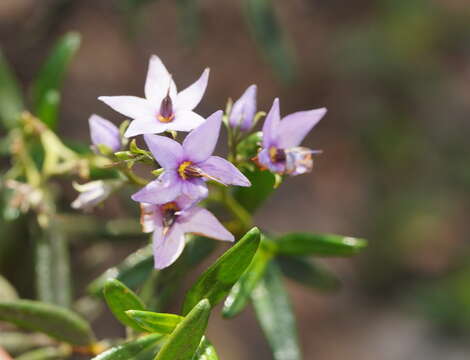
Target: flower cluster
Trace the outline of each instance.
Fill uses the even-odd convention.
[[[208,83],[209,69],[205,70],[197,81],[179,93],[172,77],[158,56],[151,56],[145,87],[145,98],[130,96],[105,96],[98,99],[132,120],[129,125],[119,127],[94,114],[89,120],[93,151],[117,161],[128,155],[136,162],[134,155],[126,152],[127,138],[142,135],[149,151],[138,149],[144,159],[150,158],[159,164],[158,177],[144,186],[132,196],[133,200],[140,203],[142,211],[141,222],[144,232],[152,232],[156,268],[161,269],[171,265],[180,255],[185,245],[185,233],[191,233],[225,241],[233,241],[235,237],[207,210],[197,205],[210,194],[206,182],[211,181],[222,185],[249,187],[251,183],[234,163],[213,154],[218,140],[222,123],[226,123],[233,149],[254,129],[258,120],[265,113],[257,113],[257,85],[251,85],[237,101],[227,108],[227,112],[217,111],[205,119],[194,111],[204,95]],[[262,143],[257,156],[253,159],[260,168],[281,175],[297,175],[312,170],[314,150],[299,146],[308,133],[326,113],[325,108],[294,113],[281,119],[279,101],[275,99],[271,109],[267,115],[262,130]],[[73,204],[75,208],[87,209],[97,204],[122,184],[123,180],[100,180],[76,188],[83,192]],[[176,140],[178,131],[189,133],[181,143]]]

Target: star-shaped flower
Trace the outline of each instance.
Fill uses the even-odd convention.
[[[319,152],[303,147],[298,146],[310,131],[321,119],[326,113],[326,108],[317,109],[297,112],[286,116],[281,121],[279,101],[276,97],[273,103],[272,107],[265,120],[262,131],[263,135],[263,148],[259,153],[257,157],[257,161],[261,166],[266,168],[273,172],[281,174],[296,175],[302,174],[311,171],[313,164],[313,154]]]
[[[212,213],[205,209],[194,205],[193,201],[183,196],[181,196],[173,201],[161,204],[157,204],[141,203],[141,222],[144,232],[153,232],[153,242],[154,264],[155,268],[162,269],[171,265],[181,254],[185,245],[185,233],[193,233],[223,241],[234,241],[234,237],[215,217]],[[150,196],[148,200],[153,200]]]
[[[177,131],[190,131],[203,123],[204,118],[192,111],[201,101],[206,89],[210,70],[206,68],[198,80],[187,88],[178,93],[171,75],[158,56],[154,55],[150,59],[145,88],[145,99],[133,96],[102,96],[98,98],[118,112],[133,119],[124,136],[130,137],[142,134],[154,134],[172,130]]]
[[[171,201],[182,194],[194,200],[203,198],[207,196],[208,191],[205,181],[213,180],[226,185],[251,186],[249,180],[230,162],[220,157],[212,155],[218,139],[222,118],[222,110],[213,114],[200,126],[191,132],[185,139],[182,145],[167,137],[156,135],[145,135],[144,138],[151,152],[164,171],[160,177],[133,195],[132,199],[136,201],[157,204]]]

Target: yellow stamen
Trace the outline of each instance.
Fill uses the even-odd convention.
[[[188,166],[190,166],[192,163],[190,161],[186,161],[182,163],[181,163],[178,169],[178,173],[182,179],[186,180],[187,178],[185,172]]]
[[[164,117],[160,115],[158,115],[157,119],[162,123],[168,123],[173,121],[174,117],[174,115],[172,115],[169,117]]]

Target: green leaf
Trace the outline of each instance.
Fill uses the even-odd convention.
[[[134,289],[141,285],[150,275],[153,270],[153,258],[152,245],[145,246],[147,247],[142,248],[128,256],[120,265],[109,269],[89,285],[88,290],[91,294],[97,295],[101,295],[105,284],[108,279],[116,279],[120,281],[130,288]]]
[[[274,239],[277,243],[279,253],[285,255],[309,255],[332,256],[350,256],[356,254],[367,246],[367,242],[361,239],[339,235],[323,234],[297,233],[291,233]]]
[[[67,68],[72,58],[79,48],[81,39],[79,33],[71,32],[65,35],[60,39],[52,50],[49,56],[43,66],[40,70],[32,86],[32,93],[33,107],[35,114],[38,114],[40,109],[47,107],[44,103],[48,101],[47,98],[51,96],[50,90],[54,90],[59,91],[61,87]],[[56,119],[52,117],[48,119],[53,122],[50,123],[45,123],[54,130],[56,127]],[[57,109],[53,111],[49,108],[49,112],[53,112],[57,113]],[[55,105],[59,105],[57,101]]]
[[[36,281],[38,300],[51,303],[65,307],[70,307],[71,301],[71,282],[68,243],[64,232],[52,221],[49,227],[43,231],[39,227],[35,227],[35,231],[39,234],[36,242],[35,265]]]
[[[94,337],[88,323],[75,313],[62,307],[37,301],[25,300],[19,300],[10,303],[6,302],[0,303],[0,320],[12,323],[19,327],[34,331],[42,332],[54,338],[76,345],[89,345],[94,341]]]
[[[234,188],[233,193],[235,198],[248,212],[253,213],[260,207],[273,191],[276,181],[275,177],[270,171],[261,170],[257,168],[253,168],[253,170],[246,169],[242,172],[250,181],[252,185],[249,187],[238,187]]]
[[[150,335],[144,336],[132,341],[116,346],[115,346],[95,357],[91,360],[126,360],[135,359],[141,354],[147,350],[150,349],[162,339],[162,335],[158,334],[152,334]]]
[[[126,315],[126,311],[131,309],[140,310],[145,310],[145,306],[135,293],[118,280],[114,279],[108,279],[105,284],[104,289],[104,296],[109,308],[113,314],[123,325],[131,327],[138,331],[146,331]]]
[[[229,318],[237,315],[244,309],[250,298],[251,293],[263,276],[267,266],[273,255],[261,243],[256,254],[253,259],[250,265],[232,288],[224,304],[222,312],[223,316]]]
[[[71,349],[64,347],[54,347],[46,347],[29,351],[15,358],[15,360],[58,360],[68,358],[71,354]]]
[[[126,311],[127,316],[140,326],[143,330],[150,332],[154,332],[164,334],[171,334],[175,328],[181,321],[183,317],[177,315],[164,313],[158,313],[147,311],[131,310]]]
[[[199,346],[206,329],[210,315],[211,305],[208,299],[202,299],[177,326],[155,358],[155,360],[192,360]]]
[[[219,359],[215,349],[213,345],[208,341],[206,337],[203,337],[195,355],[194,356],[192,360],[217,360]]]
[[[262,142],[262,132],[258,131],[250,135],[243,140],[237,145],[237,154],[246,160],[250,160],[256,156]]]
[[[18,295],[14,287],[9,283],[7,279],[5,279],[1,274],[0,277],[0,302],[4,302],[13,301],[17,299]]]
[[[201,299],[206,298],[210,301],[211,306],[215,306],[219,302],[227,295],[231,288],[238,280],[250,263],[257,250],[260,240],[260,231],[255,227],[245,234],[245,236],[226,252],[211,266],[202,274],[194,285],[187,293],[183,307],[183,314],[187,314]]]
[[[309,260],[301,257],[291,257],[281,257],[277,259],[283,273],[288,277],[297,282],[316,290],[329,291],[334,291],[340,288],[341,283],[332,273]]]
[[[282,275],[276,263],[271,262],[264,277],[251,295],[257,318],[273,352],[273,356],[275,360],[301,360],[301,354],[298,342],[295,320],[287,294],[282,282]]]
[[[38,106],[36,111],[36,115],[40,120],[46,124],[51,128],[55,128],[57,121],[58,113],[60,102],[60,96],[59,92],[55,89],[48,89],[43,99]]]
[[[23,99],[18,82],[9,65],[0,50],[0,119],[6,128],[11,128],[18,125],[18,121],[21,113],[24,109]]]

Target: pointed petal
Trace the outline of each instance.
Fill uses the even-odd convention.
[[[198,207],[194,207],[184,212],[185,213],[178,218],[178,222],[185,233],[193,233],[202,235],[211,238],[224,241],[234,241],[234,237],[217,219],[212,213],[205,209]]]
[[[139,135],[146,134],[156,134],[161,133],[167,130],[169,127],[164,124],[159,122],[155,119],[136,119],[131,122],[124,135],[124,136],[128,138]]]
[[[206,184],[205,184],[204,180],[200,179],[192,179],[190,180],[182,181],[181,193],[188,197],[190,199],[194,201],[199,201],[207,197],[208,193],[208,189]]]
[[[166,124],[168,130],[183,131],[187,132],[192,130],[198,127],[204,123],[205,119],[201,116],[192,111],[188,110],[180,110],[175,113],[175,119],[171,122]]]
[[[161,213],[159,210],[158,205],[151,204],[145,203],[141,203],[141,214],[140,221],[142,228],[143,233],[150,233],[156,230],[157,228],[162,226],[162,220]]]
[[[162,100],[167,94],[170,88],[170,96],[172,100],[176,99],[176,92],[177,94],[176,86],[173,80],[171,75],[168,71],[159,57],[153,54],[150,59],[149,64],[147,76],[145,86],[145,94],[146,98],[159,108],[160,104]]]
[[[198,167],[206,173],[220,182],[226,185],[234,185],[243,186],[247,187],[251,185],[250,181],[230,162],[220,157],[216,156],[210,156],[207,160],[203,162],[198,164]]]
[[[102,96],[97,99],[106,104],[112,108],[116,111],[132,119],[142,118],[143,119],[147,119],[156,118],[156,108],[152,106],[150,102],[145,99],[133,96]]]
[[[200,102],[206,90],[209,76],[209,68],[206,68],[198,80],[179,93],[178,92],[176,103],[176,108],[178,109],[193,110]]]
[[[163,232],[163,228],[157,229],[153,235],[153,243],[154,263],[155,269],[162,269],[167,267],[176,261],[183,251],[185,244],[184,234],[181,228],[178,224],[174,224],[164,236]]]
[[[277,145],[279,131],[280,117],[280,111],[279,100],[277,97],[274,101],[272,106],[265,120],[262,131],[263,133],[263,147],[268,148],[274,146],[276,147]]]
[[[169,171],[171,172],[166,172],[157,179],[153,181],[148,184],[143,188],[131,196],[132,199],[137,202],[160,205],[172,201],[178,197],[181,193],[182,184],[175,172]]]
[[[213,153],[219,136],[222,118],[222,111],[219,110],[207,118],[205,122],[190,133],[184,140],[183,145],[185,156],[191,161],[195,163],[201,162],[205,160]]]
[[[103,144],[105,145],[114,151],[118,151],[121,146],[121,142],[119,129],[111,122],[95,114],[93,114],[89,119],[90,134],[93,145],[98,145]]]
[[[243,94],[233,105],[230,115],[229,122],[232,127],[240,127],[241,130],[245,131],[251,128],[256,112],[257,103],[256,98],[257,90],[257,86],[254,84],[247,88]]]
[[[181,145],[177,142],[167,137],[156,135],[144,135],[144,139],[149,149],[155,158],[158,163],[165,169],[173,169],[177,168],[183,159],[183,149]]]
[[[327,112],[326,108],[317,109],[308,111],[302,111],[291,114],[283,118],[279,127],[279,141],[278,146],[283,149],[298,146],[310,131],[321,119]]]

